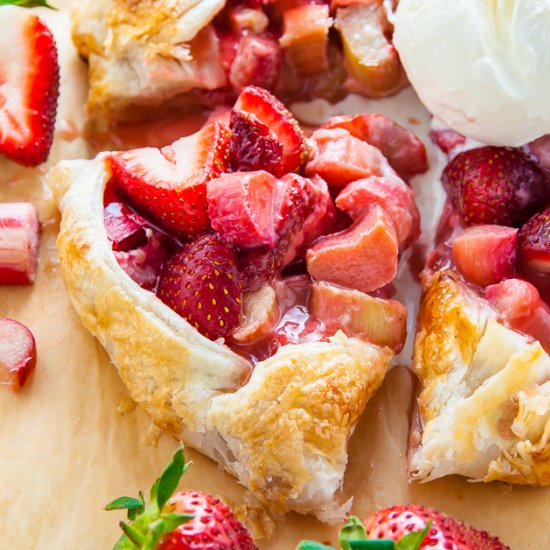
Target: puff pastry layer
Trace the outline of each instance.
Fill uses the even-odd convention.
[[[104,154],[91,161],[63,161],[48,174],[48,181],[57,199],[62,215],[58,244],[64,282],[83,324],[105,347],[131,395],[150,415],[155,423],[218,462],[273,510],[282,513],[292,510],[312,514],[325,521],[339,520],[350,506],[334,497],[342,484],[347,458],[347,443],[366,402],[381,384],[392,355],[391,351],[345,335],[339,331],[327,342],[282,346],[275,355],[252,368],[248,362],[225,346],[206,339],[150,292],[139,287],[119,267],[107,238],[103,220],[103,193],[110,176]]]
[[[550,485],[550,358],[538,342],[506,327],[497,320],[497,314],[487,302],[467,288],[453,271],[435,272],[427,281],[419,315],[414,357],[414,369],[421,382],[422,389],[419,399],[419,410],[422,430],[418,445],[411,450],[411,468],[413,479],[431,480],[450,474],[458,474],[485,481],[499,480],[519,484]],[[413,432],[412,439],[418,438],[419,434]]]
[[[140,117],[140,106],[154,109],[156,105],[175,106],[189,101],[185,94],[195,89],[212,90],[225,85],[226,79],[216,36],[209,23],[224,6],[226,0],[82,0],[77,2],[73,11],[73,40],[81,56],[88,59],[90,87],[88,109],[91,114],[109,118],[116,113],[117,118]]]

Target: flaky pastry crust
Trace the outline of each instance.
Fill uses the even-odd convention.
[[[550,485],[550,358],[539,343],[506,327],[497,320],[497,314],[486,301],[467,288],[452,270],[434,273],[426,282],[419,316],[414,357],[414,370],[420,380],[422,389],[418,400],[422,427],[420,443],[411,453],[411,473],[415,480],[430,480],[452,474],[458,474],[485,481],[499,480],[517,484]]]
[[[120,119],[140,117],[140,105],[150,109],[159,106],[180,106],[191,101],[188,93],[195,89],[211,90],[224,86],[226,81],[216,35],[210,24],[213,19],[225,5],[225,0],[79,0],[73,11],[73,40],[81,56],[88,60],[90,88],[88,110],[91,115]]]
[[[323,520],[331,521],[340,519],[349,506],[338,502],[335,495],[342,485],[347,458],[347,443],[366,402],[381,384],[392,355],[390,351],[338,332],[327,342],[282,346],[274,356],[252,367],[247,361],[222,344],[208,340],[149,291],[142,289],[127,276],[117,263],[106,234],[103,218],[103,192],[110,177],[106,155],[102,154],[92,161],[68,161],[59,163],[48,175],[48,183],[53,190],[62,213],[58,245],[64,282],[83,324],[105,347],[131,395],[153,419],[155,423],[218,462],[273,510],[282,513],[292,510],[304,513],[313,513]]]

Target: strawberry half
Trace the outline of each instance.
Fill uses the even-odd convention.
[[[222,337],[227,337],[239,323],[241,315],[241,285],[235,252],[223,244],[216,234],[206,234],[187,244],[165,263],[161,271],[157,294],[162,301],[191,324],[205,336],[213,340]]]
[[[363,522],[355,516],[351,516],[348,523],[340,530],[339,541],[342,549],[368,548],[372,550],[416,550],[423,549],[476,550],[511,550],[498,539],[484,531],[480,531],[435,510],[416,505],[400,505],[382,509],[366,518]],[[331,548],[311,541],[302,541],[295,550],[332,550]]]
[[[447,165],[443,173],[442,179],[464,223],[468,225],[489,224],[516,226],[524,222],[540,202],[549,196],[549,189],[539,168],[519,150],[510,148],[487,146],[460,153]]]
[[[35,166],[47,160],[53,139],[59,92],[59,69],[56,45],[52,33],[40,19],[31,12],[14,6],[5,6],[0,9],[0,26],[2,30],[2,41],[6,47],[0,59],[0,153],[20,164],[27,166]]]
[[[112,173],[114,182],[126,195],[135,207],[148,214],[153,220],[167,229],[183,236],[193,236],[210,228],[207,210],[206,183],[227,170],[229,166],[229,148],[230,132],[222,122],[214,122],[204,126],[199,132],[178,140],[171,145],[161,149],[145,148],[116,153],[111,156]]]
[[[230,126],[232,132],[230,146],[230,159],[232,171],[249,171],[264,170],[278,177],[283,175],[282,155],[283,151],[282,145],[267,125],[260,121],[255,115],[242,111],[231,111]]]
[[[105,510],[114,510],[127,509],[129,522],[121,522],[120,525],[124,533],[114,547],[120,550],[126,549],[143,550],[258,550],[251,536],[228,506],[214,496],[199,491],[180,491],[174,494],[181,478],[191,464],[185,462],[183,448],[176,451],[171,462],[163,473],[155,482],[150,492],[149,505],[146,506],[143,494],[139,492],[139,498],[127,497],[120,497],[105,506]]]
[[[243,111],[252,115],[271,130],[272,134],[282,148],[282,166],[280,170],[280,174],[297,171],[303,167],[307,159],[308,151],[303,133],[297,121],[281,101],[264,89],[253,86],[246,86],[241,92],[234,107],[234,112]]]
[[[519,257],[520,265],[527,270],[544,274],[550,273],[550,208],[535,215],[525,224],[521,228],[518,234]]]

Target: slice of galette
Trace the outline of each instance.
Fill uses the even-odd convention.
[[[320,97],[333,101],[341,99],[347,91],[355,91],[371,97],[379,97],[395,93],[407,83],[398,55],[391,42],[393,27],[389,21],[385,3],[381,0],[365,3],[288,0],[283,1],[165,0],[81,0],[76,5],[73,16],[73,38],[79,53],[89,61],[90,92],[87,110],[93,115],[118,119],[158,116],[159,108],[176,108],[218,104],[221,99],[233,101],[240,90],[247,85],[256,85],[275,91],[279,97],[289,98]]]
[[[400,253],[419,236],[419,216],[411,190],[397,172],[407,177],[426,169],[425,148],[413,134],[381,116],[372,114],[335,118],[307,140],[295,120],[279,101],[261,88],[244,88],[227,123],[218,120],[160,150],[149,148],[99,155],[95,160],[62,162],[47,177],[59,201],[62,217],[58,244],[64,281],[84,325],[104,346],[132,395],[160,426],[221,464],[274,511],[312,513],[324,520],[334,520],[347,508],[335,496],[341,486],[346,465],[348,440],[369,398],[381,384],[392,355],[402,348],[406,333],[406,308],[390,296]]]
[[[437,245],[423,274],[424,293],[419,316],[413,367],[420,380],[419,415],[412,431],[411,466],[413,479],[430,480],[450,474],[458,474],[485,481],[498,480],[519,484],[550,485],[550,311],[547,275],[550,270],[550,211],[545,209],[550,197],[550,183],[535,161],[522,149],[474,146],[450,130],[437,130],[435,140],[451,157],[442,177],[449,199],[442,218]]]

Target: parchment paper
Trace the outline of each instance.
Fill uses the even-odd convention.
[[[102,550],[111,548],[118,535],[118,521],[124,516],[120,513],[102,511],[105,503],[122,494],[135,495],[139,489],[147,490],[171,456],[177,444],[171,437],[157,434],[142,411],[133,408],[125,390],[101,346],[83,329],[71,306],[59,276],[54,242],[57,225],[56,210],[42,183],[42,170],[23,169],[0,159],[0,201],[31,200],[39,207],[44,228],[41,240],[40,270],[35,285],[27,288],[0,287],[0,315],[19,319],[31,328],[37,340],[39,359],[35,376],[18,396],[0,386],[0,549]],[[432,506],[501,536],[514,550],[538,550],[550,547],[549,523],[550,489],[511,487],[500,484],[474,484],[458,477],[409,487],[405,467],[407,431],[414,390],[411,377],[403,367],[391,370],[382,388],[371,401],[350,442],[350,460],[345,483],[345,495],[354,496],[353,512],[361,516],[381,507],[395,503],[416,502]],[[62,157],[86,156],[86,144],[77,137],[82,124],[82,108],[86,91],[86,74],[69,41],[69,23],[66,15],[40,11],[55,28],[62,56],[62,101],[55,147],[49,164]],[[244,489],[203,456],[188,449],[187,454],[194,464],[183,479],[182,487],[198,488],[221,496],[238,509],[249,502]],[[262,549],[291,550],[302,537],[335,544],[338,527],[325,526],[310,518],[293,514],[275,520],[271,539],[258,541]],[[381,110],[425,136],[428,118],[410,89],[397,98],[375,103],[352,98],[332,109],[335,113]],[[424,242],[429,242],[443,198],[436,179],[443,160],[430,148],[432,171],[413,184],[423,211]],[[418,289],[403,263],[400,295],[411,309],[410,325],[414,324]],[[315,122],[326,115],[326,106],[318,102],[295,108],[304,121]],[[398,360],[402,365],[410,364],[410,344]],[[1,43],[3,56],[9,46]]]

